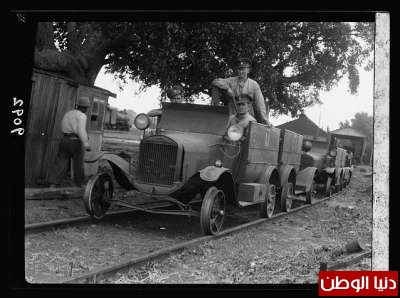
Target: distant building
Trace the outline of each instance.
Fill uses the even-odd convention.
[[[303,135],[304,140],[308,140],[312,142],[314,149],[318,149],[325,150],[328,144],[329,137],[327,132],[326,132],[317,125],[304,114],[301,114],[298,119],[293,120],[282,124],[276,127],[282,129],[287,129],[297,133]]]
[[[353,158],[356,163],[358,163],[362,161],[365,153],[366,141],[367,136],[361,132],[355,129],[350,127],[338,129],[331,132],[332,136],[335,136],[340,143],[343,148],[351,150],[353,153]]]

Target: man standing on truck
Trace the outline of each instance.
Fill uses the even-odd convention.
[[[211,105],[219,105],[220,101],[222,101],[224,105],[228,106],[231,115],[237,112],[236,101],[240,95],[245,94],[249,96],[252,100],[252,106],[250,106],[250,112],[255,118],[257,122],[271,126],[268,115],[269,110],[268,101],[265,101],[260,88],[259,84],[255,81],[248,77],[251,67],[250,59],[245,58],[240,58],[237,67],[237,76],[225,78],[218,78],[213,80],[211,84],[212,86],[212,98]]]
[[[84,171],[83,166],[84,150],[89,151],[91,150],[87,133],[86,128],[87,117],[86,112],[90,104],[88,97],[80,97],[78,101],[77,109],[69,110],[64,116],[61,122],[61,130],[63,134],[63,137],[60,142],[57,156],[50,180],[50,187],[54,188],[59,185],[65,174],[71,158],[73,163],[74,180],[77,186],[81,187],[84,181]]]

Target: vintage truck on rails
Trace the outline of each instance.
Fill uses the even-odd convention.
[[[91,177],[85,188],[84,202],[87,213],[97,219],[102,218],[112,203],[134,209],[148,212],[200,217],[201,230],[206,234],[217,234],[222,228],[228,204],[242,207],[258,204],[261,216],[270,218],[276,211],[284,212],[290,210],[294,198],[304,198],[296,195],[305,194],[305,203],[311,203],[315,190],[314,184],[319,183],[320,171],[315,165],[301,165],[302,161],[310,163],[314,161],[308,152],[308,158],[302,158],[303,136],[288,130],[283,130],[252,122],[245,131],[238,125],[227,127],[229,116],[228,107],[175,103],[163,103],[162,114],[158,113],[159,120],[156,131],[144,136],[139,145],[139,156],[136,171],[131,171],[130,163],[116,154],[101,152],[92,161],[101,159],[107,161],[111,166],[115,179],[126,191],[135,190],[150,203],[159,202],[168,203],[162,207],[146,207],[146,205],[129,203],[125,200],[113,198],[113,179],[109,173],[100,172]],[[150,121],[148,114],[138,114],[135,120],[136,127],[144,131],[148,128]]]
[[[313,187],[317,188],[319,191],[324,192],[328,197],[331,193],[340,191],[350,183],[353,169],[352,165],[346,162],[346,150],[337,146],[337,140],[330,134],[326,146],[317,148],[312,147],[311,142],[306,141],[303,147],[303,152],[301,162],[302,167],[316,167],[318,170],[318,175],[316,175]]]

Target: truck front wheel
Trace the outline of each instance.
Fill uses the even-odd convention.
[[[225,217],[226,205],[225,195],[223,191],[212,185],[207,191],[204,196],[202,203],[200,215],[200,222],[202,230],[205,234],[210,235],[215,235],[221,230],[223,223]]]
[[[111,200],[113,195],[113,184],[111,176],[107,173],[99,173],[90,178],[86,186],[83,198],[84,205],[87,212],[91,217],[95,219],[99,219],[103,218],[106,212],[109,208],[111,204]]]

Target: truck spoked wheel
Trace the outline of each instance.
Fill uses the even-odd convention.
[[[110,208],[111,201],[113,194],[113,184],[112,179],[110,175],[106,173],[100,173],[90,178],[86,186],[85,191],[83,198],[84,203],[86,211],[92,218],[99,219],[103,218],[106,212]]]
[[[267,184],[267,189],[265,197],[265,202],[261,203],[260,212],[260,216],[264,218],[268,218],[272,217],[273,214],[275,209],[276,201],[276,186],[273,184]]]
[[[282,189],[281,198],[281,211],[284,212],[290,211],[290,210],[292,207],[294,192],[293,183],[289,182],[287,183],[286,183]]]
[[[335,183],[334,189],[335,193],[340,192],[342,190],[343,182],[342,177],[339,177],[339,179],[338,184]]]
[[[201,208],[200,217],[200,222],[202,230],[205,234],[210,235],[215,235],[221,230],[222,226],[225,216],[226,203],[225,202],[225,195],[223,191],[214,186],[209,188],[204,196]]]
[[[306,192],[306,204],[312,204],[313,201],[315,197],[316,191],[315,181],[313,181],[310,187],[309,191]]]
[[[332,195],[332,178],[330,177],[328,177],[325,185],[325,194],[328,198],[329,197]]]
[[[339,182],[339,191],[342,191],[344,187],[345,179],[344,180],[343,176],[341,176]]]

